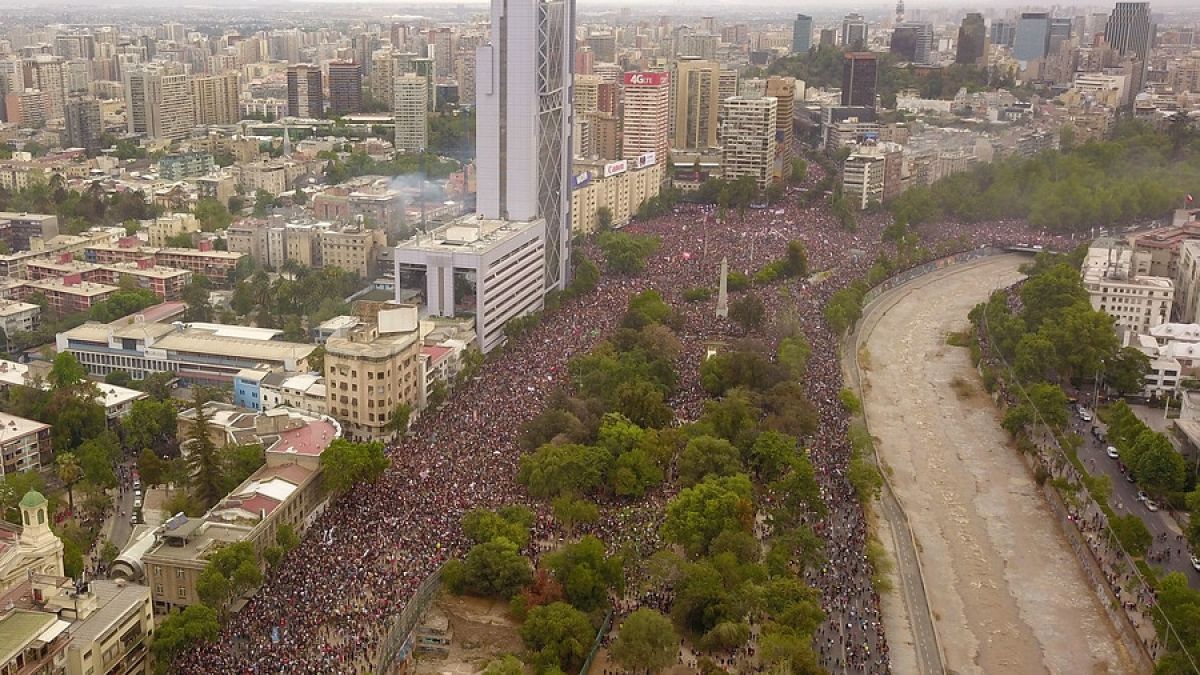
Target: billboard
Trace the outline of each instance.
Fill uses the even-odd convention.
[[[603,177],[607,178],[625,172],[628,167],[628,163],[625,159],[620,161],[612,162],[605,165],[603,171]]]
[[[651,151],[638,156],[634,161],[634,168],[641,169],[652,166],[656,163],[656,152]]]
[[[668,82],[669,74],[664,72],[626,72],[623,77],[623,81],[625,85],[640,86],[660,86]]]
[[[591,179],[591,171],[585,171],[574,176],[573,181],[573,187],[578,188],[582,187],[589,183]]]

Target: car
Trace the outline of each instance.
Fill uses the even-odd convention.
[[[136,509],[141,509],[142,507],[142,500],[140,497],[136,497],[134,500],[133,504],[133,508]]]
[[[1117,448],[1113,446],[1107,446],[1107,453],[1108,457],[1115,459],[1119,458],[1119,452]]]
[[[142,497],[142,491],[139,487],[135,487],[133,495],[134,494],[135,498],[139,498]]]
[[[1191,555],[1191,563],[1194,569],[1200,571],[1200,558],[1195,555]]]
[[[1084,411],[1080,413],[1080,417],[1082,421],[1090,423],[1093,419],[1092,414],[1088,411]]]
[[[1153,500],[1147,499],[1144,502],[1147,509],[1152,512],[1157,512],[1159,509],[1159,507]]]
[[[1136,497],[1139,502],[1144,502],[1148,500],[1148,496],[1144,490],[1138,490]]]

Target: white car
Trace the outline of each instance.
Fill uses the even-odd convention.
[[[1091,422],[1093,419],[1093,414],[1089,410],[1085,408],[1081,408],[1079,411],[1079,415],[1082,421],[1087,422]]]
[[[1152,512],[1156,512],[1159,510],[1159,506],[1153,501],[1147,498],[1144,503],[1147,509]]]
[[[1119,458],[1119,453],[1118,449],[1113,446],[1107,446],[1107,453],[1108,457],[1115,459]]]
[[[1193,555],[1191,557],[1191,564],[1196,570],[1200,571],[1200,557]]]
[[[1148,500],[1148,496],[1145,491],[1139,490],[1136,497],[1139,502],[1144,502]]]

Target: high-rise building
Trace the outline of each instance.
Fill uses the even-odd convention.
[[[1072,20],[1069,18],[1052,18],[1050,23],[1047,47],[1047,54],[1052,55],[1057,54],[1063,44],[1069,42],[1072,31]]]
[[[822,47],[836,47],[837,30],[830,28],[825,28],[820,31],[819,46]]]
[[[876,104],[877,66],[877,58],[875,54],[870,52],[849,52],[844,55],[841,100],[841,106],[864,106],[874,108]]]
[[[792,52],[798,54],[803,54],[808,52],[812,45],[812,17],[804,14],[797,14],[793,24]]]
[[[545,290],[562,288],[568,275],[570,234],[571,122],[572,112],[571,91],[574,33],[574,0],[492,0],[491,42],[478,48],[476,88],[477,114],[477,210],[484,218],[529,221],[542,217],[545,221]],[[596,43],[591,43],[598,59],[605,55]]]
[[[328,64],[329,92],[329,107],[332,114],[337,116],[362,112],[362,70],[360,64],[354,61],[343,61],[333,61]]]
[[[47,102],[47,119],[55,119],[63,117],[66,94],[65,68],[63,59],[59,57],[45,54],[38,54],[23,61],[24,78],[25,86],[40,90],[46,94]]]
[[[907,61],[918,64],[926,64],[930,62],[930,57],[933,47],[933,27],[931,23],[915,22],[906,22],[896,26],[892,35],[890,47],[891,52],[897,54]]]
[[[778,76],[767,77],[765,92],[767,96],[775,98],[777,102],[776,145],[776,172],[778,176],[782,176],[793,156],[794,120],[795,103],[797,84],[795,78]]]
[[[191,80],[192,103],[196,125],[227,125],[236,124],[239,120],[239,76],[237,72],[231,72],[220,75],[194,77]]]
[[[1017,25],[1014,38],[1013,57],[1020,62],[1029,62],[1044,58],[1048,54],[1050,34],[1050,18],[1048,13],[1042,12],[1028,12],[1022,14]]]
[[[395,132],[394,144],[398,151],[414,153],[423,151],[428,145],[428,96],[429,92],[425,78],[412,73],[407,73],[395,79],[394,86],[395,98],[394,102]]]
[[[433,28],[429,32],[429,41],[434,61],[435,75],[439,78],[450,78],[453,73],[453,58],[457,37],[452,27]]]
[[[868,24],[861,14],[852,13],[845,16],[842,22],[841,33],[841,43],[844,48],[855,50],[860,50],[865,49],[868,37]]]
[[[973,12],[966,15],[961,24],[958,34],[955,63],[965,65],[976,65],[981,63],[985,54],[987,34],[983,14]]]
[[[990,44],[997,46],[1013,47],[1016,28],[1016,24],[1010,21],[1000,20],[994,20],[990,26],[989,39]]]
[[[664,72],[633,72],[624,74],[625,97],[623,111],[623,155],[625,159],[634,160],[646,153],[655,153],[658,162],[665,162],[669,148],[668,142],[670,75]]]
[[[694,59],[685,59],[677,62],[672,84],[674,93],[673,108],[673,130],[672,149],[705,149],[718,147],[718,126],[720,95],[720,66],[716,62]]]
[[[100,140],[103,130],[101,108],[98,100],[94,98],[74,98],[67,101],[65,107],[65,120],[66,144],[70,147],[82,147],[90,154],[95,154],[100,150],[101,144]]]
[[[131,134],[143,134],[152,139],[181,139],[186,137],[194,125],[194,112],[192,106],[192,92],[189,78],[178,64],[161,64],[157,63],[137,67],[126,73],[125,84],[127,127]]]
[[[752,176],[760,189],[768,186],[775,179],[777,100],[773,97],[752,94],[748,96],[734,96],[724,100],[721,130],[723,142],[723,177],[731,181],[744,176]]]
[[[309,64],[296,64],[288,67],[287,76],[288,115],[293,117],[310,118],[320,118],[324,112],[324,99],[322,87],[322,74],[319,67]]]
[[[586,43],[592,50],[595,55],[596,61],[612,63],[616,62],[616,37],[611,33],[589,35],[586,39]]]
[[[1153,31],[1150,21],[1150,10],[1148,2],[1117,2],[1113,11],[1104,28],[1105,42],[1123,56],[1132,56],[1141,61],[1144,67],[1152,41]]]

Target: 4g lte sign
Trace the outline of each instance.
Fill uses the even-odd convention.
[[[670,75],[662,72],[628,72],[624,74],[624,84],[635,86],[659,86],[665,83]]]

